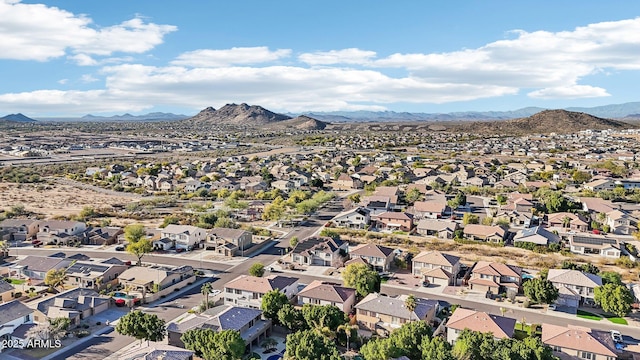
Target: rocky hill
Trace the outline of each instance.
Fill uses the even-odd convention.
[[[0,118],[0,121],[13,122],[33,122],[37,121],[24,115],[20,113],[16,114],[10,114]]]
[[[590,129],[594,130],[615,129],[634,128],[635,126],[621,121],[597,117],[583,112],[575,112],[564,110],[544,110],[528,117],[510,120],[496,121],[486,121],[460,124],[454,127],[466,132],[470,132],[502,134],[518,134],[522,135],[526,134],[547,133],[570,133]]]
[[[280,128],[289,128],[301,130],[313,130],[324,129],[327,124],[323,122],[304,115],[293,118],[285,115],[272,112],[260,106],[243,104],[228,104],[217,110],[211,107],[205,108],[196,115],[184,121],[192,122],[197,125],[207,124],[214,125],[241,126],[265,126],[273,129]]]

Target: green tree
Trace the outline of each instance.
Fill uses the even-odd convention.
[[[425,338],[430,338],[432,335],[432,330],[429,324],[423,321],[418,320],[417,321],[413,321],[404,324],[399,328],[395,329],[390,335],[389,338],[394,348],[398,350],[400,356],[406,356],[411,359],[420,359],[422,352],[421,344]]]
[[[125,227],[124,232],[125,239],[129,242],[125,250],[137,257],[138,261],[137,262],[138,266],[140,266],[142,257],[153,250],[153,246],[150,240],[146,238],[146,231],[144,226],[140,224],[133,224]]]
[[[441,337],[435,337],[431,338],[427,337],[424,337],[421,344],[422,354],[422,359],[429,360],[455,360],[452,354],[451,349],[451,345],[445,340]]]
[[[257,263],[252,264],[252,266],[248,269],[250,275],[256,277],[261,277],[264,275],[265,271],[264,265],[261,263],[255,262]]]
[[[493,334],[489,332],[483,333],[472,331],[468,329],[464,329],[459,335],[453,347],[452,352],[454,357],[460,360],[493,360],[493,357],[496,346]]]
[[[163,219],[163,224],[159,227],[164,228],[165,228],[169,225],[174,224],[179,224],[180,220],[180,218],[174,215],[169,215]]]
[[[394,357],[399,357],[397,348],[396,350],[390,339],[386,338],[376,338],[370,340],[360,348],[360,353],[364,358],[366,360],[387,360]]]
[[[356,264],[351,264],[346,267],[342,274],[345,286],[355,288],[358,294],[363,297],[373,292],[379,292],[381,280],[377,272],[370,269],[368,265],[360,263],[354,263]]]
[[[463,218],[463,225],[474,224],[478,224],[479,222],[479,216],[471,213],[464,213]]]
[[[301,310],[296,308],[292,305],[286,302],[277,312],[278,322],[292,332],[308,329],[307,325]]]
[[[265,207],[264,211],[262,216],[263,220],[268,220],[272,221],[279,220],[285,212],[285,203],[283,197],[277,197],[273,202]]]
[[[210,295],[213,290],[213,287],[211,283],[210,282],[206,282],[208,283],[203,284],[201,288],[201,292],[205,298],[204,304],[205,306],[205,310],[207,310],[209,305],[209,293]]]
[[[346,323],[347,324],[340,325],[338,326],[337,331],[342,331],[345,333],[346,341],[346,347],[348,353],[349,351],[350,343],[350,339],[353,335],[354,331],[358,331],[359,327],[358,325],[353,325]]]
[[[573,180],[577,183],[584,183],[590,181],[592,177],[588,172],[582,171],[576,169],[576,170],[573,171],[572,176]]]
[[[64,289],[64,284],[66,280],[66,268],[61,268],[59,269],[51,269],[47,272],[45,276],[44,283],[52,289],[54,289],[59,287],[62,292]]]
[[[550,304],[558,298],[559,292],[558,290],[549,280],[540,278],[536,278],[526,281],[523,285],[523,290],[525,295],[532,301],[538,303]]]
[[[466,201],[466,196],[462,191],[458,191],[453,199],[449,200],[448,203],[449,207],[453,210],[457,209],[459,206],[463,206],[466,205],[467,199]]]
[[[128,313],[120,318],[115,329],[119,334],[133,337],[139,340],[144,340],[157,342],[163,340],[166,334],[166,325],[164,320],[160,319],[157,315],[144,313],[138,310]]]
[[[246,345],[239,332],[234,330],[228,330],[216,331],[209,329],[192,329],[185,332],[180,339],[185,344],[185,348],[194,351],[197,356],[205,360],[234,360],[241,359],[245,351]]]
[[[238,228],[238,224],[235,221],[228,217],[219,217],[216,221],[214,225],[215,227],[224,228],[228,228],[233,229]]]
[[[267,292],[262,298],[261,304],[261,308],[264,317],[271,320],[275,323],[279,323],[278,312],[285,304],[289,304],[289,299],[286,294],[277,289]]]
[[[605,284],[623,285],[623,284],[620,273],[613,271],[604,271],[599,274],[599,275],[602,279],[603,284]]]
[[[309,330],[306,330],[287,335],[286,342],[286,351],[284,355],[284,360],[341,360],[335,343],[326,337],[319,334],[315,331]]]
[[[322,305],[324,306],[317,305],[305,304],[302,308],[302,315],[309,328],[317,330],[321,333],[326,334],[337,331],[339,326],[348,323],[348,316],[339,308],[332,305]]]
[[[604,311],[612,313],[622,317],[627,315],[631,310],[633,302],[633,296],[628,288],[623,285],[617,285],[609,282],[608,284],[601,286],[595,288],[594,297],[596,304],[600,305]]]
[[[412,318],[413,313],[417,306],[417,302],[416,299],[413,294],[410,294],[405,300],[405,306],[409,312],[410,314],[410,321],[412,320],[411,316]]]
[[[496,196],[496,200],[499,205],[505,205],[507,201],[507,196],[503,194],[497,194]]]
[[[407,192],[405,197],[407,202],[410,204],[412,204],[421,199],[422,195],[422,194],[419,189],[414,187],[415,188],[413,188]]]
[[[361,200],[360,194],[356,193],[352,194],[347,197],[353,204],[359,204]]]
[[[290,247],[292,248],[296,248],[294,247],[298,244],[299,240],[297,236],[294,236],[290,238]]]

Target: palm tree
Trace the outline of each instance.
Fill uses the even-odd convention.
[[[210,282],[206,282],[208,283],[203,284],[201,288],[201,292],[205,298],[205,310],[207,310],[209,305],[209,295],[212,291],[213,290],[212,285]]]
[[[500,307],[499,309],[501,313],[501,316],[505,317],[504,316],[507,311],[508,310],[504,307]]]
[[[357,330],[359,327],[357,325],[343,324],[344,325],[340,325],[337,327],[337,331],[344,331],[346,336],[346,347],[348,353],[349,351],[350,337],[352,333],[352,330]]]
[[[278,341],[272,338],[266,338],[261,344],[262,347],[267,351],[269,351],[275,349],[278,343]]]
[[[572,220],[571,217],[567,216],[565,216],[564,218],[563,216],[562,223],[564,228],[569,228]]]
[[[413,313],[417,306],[417,303],[415,298],[412,294],[408,296],[405,301],[405,306],[409,312],[409,319],[411,322]]]
[[[59,269],[52,269],[47,272],[45,278],[45,284],[50,286],[51,289],[56,289],[54,288],[60,287],[61,291],[64,291],[64,287],[66,279],[66,268],[61,268]]]
[[[8,256],[8,252],[10,247],[9,244],[9,242],[5,240],[1,240],[0,243],[0,257],[3,257]]]

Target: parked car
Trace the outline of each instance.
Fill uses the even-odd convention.
[[[556,311],[555,310],[557,309],[557,305],[555,304],[549,304],[548,306],[548,310]]]
[[[123,246],[118,246],[114,249],[117,251],[125,251],[125,247]]]
[[[174,251],[176,251],[176,253],[180,253],[185,251],[185,249],[183,248],[178,248]]]
[[[617,343],[621,343],[624,341],[620,332],[616,330],[610,330],[611,336],[614,342]]]

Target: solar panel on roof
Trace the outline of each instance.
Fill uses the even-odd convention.
[[[573,242],[576,243],[586,244],[593,245],[600,245],[607,244],[614,245],[618,243],[615,239],[607,238],[594,238],[590,237],[574,236],[573,238]]]

